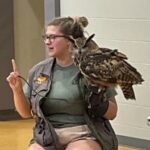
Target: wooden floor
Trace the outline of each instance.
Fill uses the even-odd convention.
[[[29,119],[27,120],[8,121],[0,121],[0,150],[27,150],[27,147],[30,140],[32,136],[32,129],[34,122],[32,119]],[[120,144],[119,149],[120,150],[140,150],[140,149],[128,147],[126,146],[121,146]]]

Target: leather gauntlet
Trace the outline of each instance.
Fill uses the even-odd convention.
[[[92,86],[89,87],[88,102],[88,112],[89,114],[92,118],[103,117],[104,115],[107,111],[109,106],[109,102],[106,97],[106,89],[104,88],[100,88],[102,89]]]

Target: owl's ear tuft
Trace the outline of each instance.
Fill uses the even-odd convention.
[[[93,34],[89,36],[86,41],[83,47],[84,49],[87,45],[89,41],[90,42],[95,35],[96,34]]]

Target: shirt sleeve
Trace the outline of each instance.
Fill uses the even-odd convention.
[[[116,90],[112,87],[111,87],[107,89],[106,93],[106,97],[109,98],[117,95],[117,94]]]
[[[23,90],[26,97],[29,98],[30,96],[31,89],[30,88],[28,84],[26,82],[23,86]],[[27,82],[28,82],[28,81],[27,80]]]

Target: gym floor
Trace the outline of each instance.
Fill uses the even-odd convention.
[[[0,150],[27,150],[27,147],[32,136],[32,129],[34,122],[34,120],[32,119],[26,119],[24,120],[6,121],[0,121]],[[120,145],[119,148],[119,150],[141,150],[137,148],[134,148],[126,146]]]

